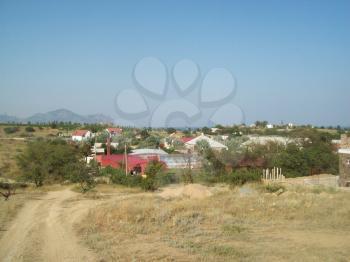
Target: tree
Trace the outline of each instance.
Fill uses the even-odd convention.
[[[166,129],[166,130],[168,134],[171,134],[176,132],[176,129],[171,127],[169,128]]]
[[[32,182],[37,186],[42,186],[45,181],[50,182],[61,182],[67,179],[66,166],[70,165],[79,161],[83,156],[78,149],[62,140],[57,140],[49,141],[40,140],[28,143],[26,149],[18,156],[17,161],[18,165],[22,172],[22,176],[24,180]]]
[[[35,129],[33,127],[29,126],[25,128],[25,131],[28,132],[35,132]]]
[[[164,171],[165,167],[163,163],[159,161],[155,160],[149,162],[145,170],[146,179],[145,177],[142,181],[142,188],[147,191],[153,191],[157,189],[158,188],[157,181],[156,177],[160,175]]]
[[[85,193],[95,187],[96,184],[94,178],[100,174],[99,168],[96,163],[93,161],[88,165],[87,165],[83,162],[81,162],[73,163],[66,167],[66,171],[69,175],[70,179],[71,182],[79,184],[81,192]]]
[[[19,128],[17,127],[6,127],[5,126],[4,131],[6,134],[11,134],[15,133],[19,131]]]
[[[148,129],[144,129],[140,132],[141,138],[142,140],[143,138],[143,140],[149,137],[150,136],[148,131],[146,130]]]

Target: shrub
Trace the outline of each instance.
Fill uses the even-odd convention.
[[[260,170],[253,170],[241,169],[234,171],[228,175],[226,179],[228,183],[235,186],[236,185],[242,185],[248,182],[260,182],[261,180],[261,173],[258,171]]]
[[[264,188],[267,192],[272,193],[280,192],[282,193],[286,191],[285,185],[284,187],[283,185],[276,183],[269,183],[271,184],[267,184]]]
[[[173,173],[161,173],[155,178],[157,178],[157,182],[158,186],[164,186],[169,184],[178,183],[179,181],[177,175]]]
[[[141,185],[142,189],[143,189],[147,191],[155,191],[159,186],[157,177],[159,177],[163,175],[164,174],[163,171],[164,171],[165,167],[163,163],[156,160],[149,162],[145,170],[145,172],[146,178],[142,180],[142,184]]]
[[[15,133],[19,131],[19,128],[17,127],[6,127],[3,129],[6,134],[11,134]]]
[[[28,132],[35,132],[35,129],[33,127],[29,126],[25,128],[25,131]]]
[[[111,167],[108,167],[108,170],[104,170],[103,172],[105,173],[106,172],[111,175],[111,179],[112,183],[117,184],[118,184],[130,187],[134,187],[141,186],[141,185],[143,178],[139,175],[126,175],[124,170],[122,169],[115,169]]]

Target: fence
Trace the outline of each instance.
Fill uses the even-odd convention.
[[[275,167],[272,169],[263,169],[263,173],[262,178],[263,180],[274,181],[281,181],[285,180],[285,176],[282,173],[282,169],[280,168]]]

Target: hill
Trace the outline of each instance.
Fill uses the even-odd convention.
[[[6,114],[0,114],[0,123],[25,123],[29,122],[34,123],[47,123],[56,121],[57,122],[61,122],[84,123],[112,123],[115,121],[111,117],[100,114],[86,115],[88,116],[80,115],[78,114],[66,109],[60,109],[52,111],[45,113],[38,113],[31,116],[27,118],[19,118],[14,116],[10,116]]]

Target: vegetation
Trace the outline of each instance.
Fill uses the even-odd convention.
[[[15,133],[19,131],[19,128],[17,127],[6,127],[3,129],[6,134],[11,134]]]
[[[123,185],[129,187],[139,187],[146,191],[154,191],[160,187],[172,183],[177,182],[175,175],[171,173],[165,172],[165,167],[163,163],[158,161],[150,161],[145,170],[145,175],[143,178],[140,174],[134,175],[130,174],[126,175],[124,169],[108,167],[102,170],[102,175],[106,176],[110,176],[112,183],[117,184]]]
[[[162,199],[156,195],[132,194],[122,201],[112,201],[108,204],[94,208],[89,214],[79,225],[79,233],[83,235],[85,243],[96,252],[106,261],[128,260],[147,261],[169,260],[182,261],[298,261],[302,260],[335,261],[346,261],[349,255],[350,206],[347,204],[349,193],[343,192],[329,193],[323,190],[321,195],[307,188],[288,188],[288,191],[282,194],[259,193],[259,190],[252,186],[247,189],[256,194],[244,196],[239,190],[221,191],[210,197],[199,199],[178,198],[170,199]],[[215,187],[212,191],[220,189]]]
[[[30,142],[24,151],[17,157],[18,164],[22,172],[22,180],[34,183],[37,187],[41,186],[45,183],[61,183],[66,180],[79,183],[82,191],[84,192],[92,188],[94,185],[93,178],[99,174],[99,169],[95,163],[88,165],[82,160],[84,156],[78,147],[71,145],[64,141],[59,139],[50,141],[44,140],[39,140]]]
[[[253,182],[260,182],[261,180],[261,172],[258,170],[254,170],[240,169],[233,172],[226,177],[225,181],[234,186],[240,186],[246,184],[244,183]]]
[[[27,126],[25,129],[26,132],[35,132],[35,129],[31,126]]]

